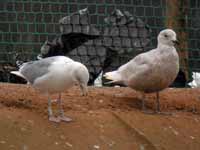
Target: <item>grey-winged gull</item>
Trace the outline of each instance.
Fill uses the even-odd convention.
[[[106,73],[105,73],[104,77],[112,81],[109,83],[118,83],[123,84],[127,86],[143,93],[142,104],[142,108],[144,112],[147,112],[145,108],[145,93],[151,93],[156,92],[156,112],[161,114],[160,108],[159,95],[159,91],[160,91],[168,87],[175,79],[178,73],[179,69],[179,57],[175,47],[174,46],[177,41],[176,34],[173,30],[169,29],[165,29],[160,32],[158,36],[158,43],[157,48],[144,53],[138,55],[127,63],[118,68],[118,70]]]
[[[84,65],[69,58],[64,56],[56,56],[54,57],[50,57],[35,61],[28,62],[23,64],[22,65],[19,70],[20,71],[12,71],[11,73],[21,77],[25,79],[35,88],[42,92],[47,94],[48,96],[48,110],[49,120],[55,122],[65,121],[67,122],[72,120],[64,115],[64,112],[62,107],[61,98],[61,92],[62,92],[76,84],[79,84],[83,95],[87,95],[87,85],[89,78],[89,74],[87,69]],[[59,116],[54,116],[52,111],[51,104],[50,94],[54,94],[52,93],[59,93],[59,96],[57,101],[59,105]]]

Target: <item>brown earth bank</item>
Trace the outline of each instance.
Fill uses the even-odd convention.
[[[69,123],[62,122],[60,123],[53,123],[48,121],[47,110],[47,96],[40,93],[28,85],[10,84],[1,83],[0,86],[0,150],[99,150],[186,150],[200,150],[200,89],[176,89],[170,88],[163,91],[160,94],[161,107],[162,111],[172,112],[172,115],[152,115],[141,113],[141,97],[140,93],[128,88],[116,87],[118,88],[110,87],[99,88],[93,87],[89,87],[89,95],[85,97],[81,96],[79,88],[75,87],[63,93],[62,98],[64,106],[65,114],[74,120]],[[148,109],[155,110],[155,94],[148,94],[146,102]],[[55,103],[53,107],[56,114],[57,107]],[[56,98],[57,94],[51,97]]]

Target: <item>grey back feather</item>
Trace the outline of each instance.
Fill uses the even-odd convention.
[[[33,61],[25,63],[24,63],[20,69],[20,73],[24,76],[25,76],[28,81],[32,84],[34,83],[35,79],[37,79],[37,78],[42,76],[48,73],[50,71],[48,70],[50,65],[55,61],[56,61],[57,57],[50,57],[48,58],[42,59],[37,61]]]

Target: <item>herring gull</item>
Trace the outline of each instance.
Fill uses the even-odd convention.
[[[28,62],[23,64],[22,65],[19,70],[20,71],[12,71],[11,73],[21,77],[27,80],[29,84],[30,84],[35,88],[39,90],[39,91],[48,95],[48,109],[49,121],[58,122],[62,121],[66,121],[67,122],[72,120],[64,115],[64,111],[62,107],[61,96],[61,92],[62,92],[76,84],[80,85],[81,91],[82,91],[82,95],[87,95],[87,85],[89,78],[89,74],[87,69],[84,65],[69,58],[64,56],[53,56],[55,57],[50,57],[35,61]],[[59,105],[59,114],[57,117],[53,115],[51,104],[52,102],[50,98],[50,94],[55,94],[53,93],[58,93],[59,95],[57,101]]]
[[[157,48],[144,53],[138,55],[127,63],[118,68],[116,71],[108,72],[104,74],[104,78],[111,80],[109,83],[118,83],[123,84],[131,88],[141,92],[143,96],[142,101],[142,110],[147,113],[145,106],[145,93],[156,93],[156,113],[161,113],[160,109],[159,94],[160,91],[168,87],[175,79],[178,73],[179,69],[179,57],[175,47],[173,46],[177,43],[176,33],[171,29],[165,29],[160,32],[157,38],[158,42]]]

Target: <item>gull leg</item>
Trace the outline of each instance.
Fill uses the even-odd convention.
[[[84,83],[80,83],[81,93],[82,91],[82,96],[87,96],[88,94],[87,84],[86,86]]]
[[[159,92],[156,92],[156,111],[157,113],[161,112],[160,109],[160,105],[159,96]]]
[[[145,96],[146,98],[145,93],[142,93],[142,112],[146,114],[154,114],[156,112],[152,111],[147,111],[146,107],[145,106]]]
[[[59,107],[59,112],[60,116],[59,114],[59,119],[63,121],[68,122],[72,121],[72,119],[68,117],[67,118],[64,114],[64,111],[62,105],[61,97],[61,93],[59,93],[58,101]]]
[[[58,103],[58,99],[52,99],[51,102],[54,103]]]
[[[156,92],[156,112],[157,114],[168,115],[172,115],[172,113],[168,112],[161,112],[160,107],[160,101],[159,92]]]
[[[145,104],[145,93],[142,93],[142,110],[144,113],[146,109]]]
[[[60,119],[54,116],[53,117],[52,105],[51,100],[48,94],[48,111],[49,121],[56,122],[56,123],[60,122]]]

